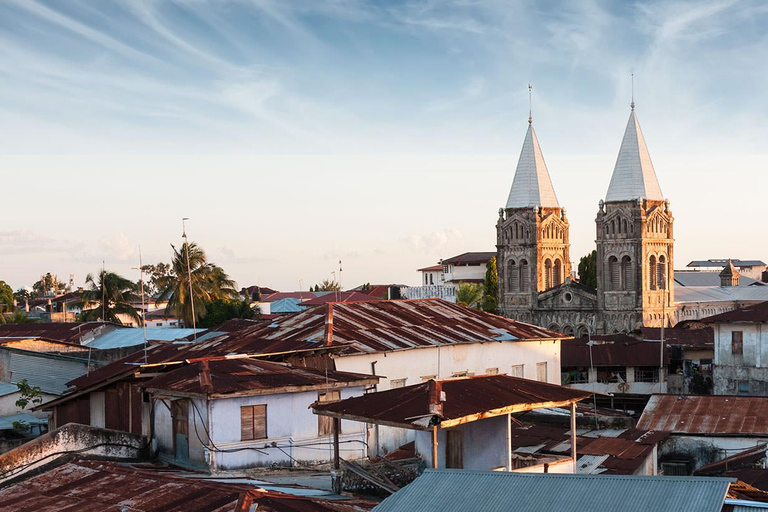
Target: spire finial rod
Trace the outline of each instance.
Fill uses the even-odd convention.
[[[633,112],[635,108],[634,95],[634,70],[632,70],[631,73],[631,109]]]
[[[530,125],[532,122],[532,86],[529,82],[528,86],[529,94],[529,116],[528,121]]]

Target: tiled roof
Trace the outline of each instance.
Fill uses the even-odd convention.
[[[421,272],[424,271],[434,271],[432,272],[438,271],[442,271],[443,269],[443,265],[439,264],[435,264],[437,265],[434,265],[418,269],[417,271]]]
[[[734,396],[694,396],[660,395],[654,394],[650,399],[638,423],[638,428],[644,429],[669,431],[673,433],[708,435],[736,435],[768,437],[768,397]]]
[[[605,201],[614,201],[633,200],[639,198],[655,200],[664,200],[642,131],[633,107],[629,118],[606,196]]]
[[[588,392],[552,384],[503,375],[488,375],[444,380],[430,380],[419,384],[372,393],[331,403],[318,403],[311,405],[315,411],[326,415],[415,429],[427,429],[438,423],[446,427],[457,420],[476,414],[493,415],[497,413],[519,412],[544,407],[551,407],[579,401],[590,396]]]
[[[207,360],[197,361],[166,373],[142,384],[143,388],[209,395],[246,394],[269,394],[313,389],[319,386],[333,388],[353,385],[376,384],[378,377],[347,372],[328,371],[260,360],[242,358],[242,359]]]
[[[495,257],[497,253],[495,252],[467,252],[441,261],[443,265],[452,265],[456,266],[460,265],[481,264],[487,263],[491,258]]]
[[[559,207],[555,191],[532,123],[529,124],[506,205],[506,208]]]

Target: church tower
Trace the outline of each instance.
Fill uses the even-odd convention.
[[[674,293],[673,288],[673,217],[667,200],[663,196],[632,101],[630,115],[608,190],[604,201],[600,201],[596,222],[597,236],[597,295],[603,333],[630,331],[640,326],[653,327],[661,326],[663,317],[673,318]]]
[[[497,266],[499,277],[499,307],[503,315],[522,321],[535,322],[534,311],[536,307],[539,293],[562,284],[571,273],[569,254],[569,225],[563,208],[559,205],[530,116],[529,124],[506,206],[500,209],[497,225]]]

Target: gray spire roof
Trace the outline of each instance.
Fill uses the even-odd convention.
[[[529,126],[520,156],[506,206],[506,208],[549,207],[560,207],[546,166],[539,143],[531,122],[529,122]]]
[[[640,198],[655,200],[664,200],[642,131],[633,108],[631,112],[614,170],[606,196],[606,201],[613,201],[630,200]]]

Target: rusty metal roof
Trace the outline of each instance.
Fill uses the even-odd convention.
[[[748,306],[702,319],[701,322],[706,323],[750,322],[763,323],[768,321],[768,301],[757,304]]]
[[[638,423],[638,428],[643,429],[663,430],[681,434],[712,435],[735,435],[768,437],[768,397],[734,396],[692,396],[662,395],[654,394],[650,399]]]
[[[754,468],[758,466],[758,462],[766,458],[766,450],[768,446],[763,443],[719,460],[713,463],[700,467],[694,471],[694,475],[701,476],[719,476],[727,471],[745,468]],[[758,467],[762,467],[761,463]]]
[[[81,339],[92,331],[98,330],[106,327],[110,329],[124,327],[105,322],[71,322],[65,323],[61,323],[34,323],[8,324],[0,325],[0,337],[15,337],[46,338],[52,340],[79,344]]]
[[[248,483],[228,483],[206,479],[196,475],[153,469],[148,465],[84,460],[76,460],[7,487],[0,489],[0,511],[30,512],[74,510],[80,512],[120,512],[129,510],[133,512],[235,512],[255,509],[272,512],[363,512],[371,509],[376,503],[359,500],[330,500],[307,496],[296,496],[265,490]]]
[[[142,384],[143,388],[208,395],[247,394],[271,394],[279,392],[287,392],[318,387],[343,387],[351,385],[359,385],[376,384],[378,377],[347,372],[329,371],[293,366],[289,364],[250,359],[225,359],[223,360],[201,360],[171,371]]]
[[[675,328],[669,329],[665,329],[664,336],[666,345],[673,346],[679,346],[684,348],[699,349],[714,349],[714,330],[710,327],[698,329],[682,329]],[[641,331],[644,340],[653,341],[657,341],[661,339],[661,329],[643,327]]]
[[[648,366],[659,367],[660,347],[658,343],[643,341],[624,334],[610,334],[612,335],[593,336],[592,340],[594,344],[591,349],[593,365],[597,367],[616,366]],[[561,367],[590,366],[590,348],[587,337],[578,339],[564,340],[561,344]],[[669,353],[665,345],[665,363],[669,362]]]
[[[439,299],[419,299],[345,303],[331,303],[313,308],[277,321],[259,335],[264,341],[303,342],[318,344],[350,344],[348,351],[366,353],[463,343],[563,339],[565,335],[533,325],[524,323]]]
[[[578,401],[590,396],[589,392],[567,388],[562,386],[502,375],[489,375],[443,380],[431,380],[419,384],[368,394],[331,403],[316,403],[312,405],[316,413],[361,421],[424,430],[438,424],[446,428],[467,420],[472,421],[485,417],[565,404]]]
[[[492,258],[497,256],[495,251],[493,252],[467,252],[441,261],[443,265],[453,265],[458,266],[462,265],[485,264]]]
[[[330,302],[343,302],[347,303],[356,302],[368,302],[381,300],[385,299],[368,294],[356,291],[346,291],[344,292],[333,292],[301,302],[301,306],[310,306],[326,304]]]

